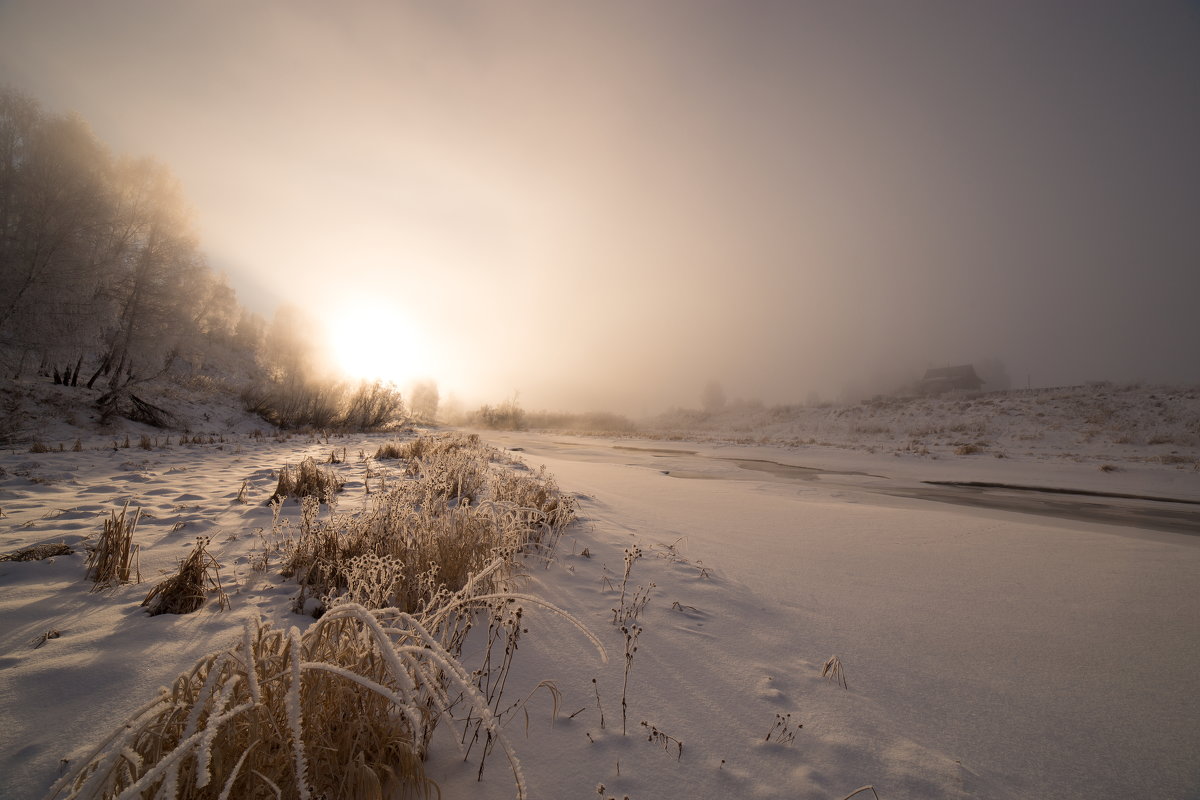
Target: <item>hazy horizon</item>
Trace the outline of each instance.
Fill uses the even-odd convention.
[[[156,156],[181,178],[209,264],[227,273],[243,304],[268,315],[281,303],[294,304],[330,328],[347,368],[407,382],[428,376],[461,402],[499,401],[517,391],[526,407],[651,413],[671,405],[698,405],[704,383],[720,380],[728,396],[784,403],[890,389],[930,367],[1000,359],[1017,387],[1115,380],[1200,383],[1200,76],[1200,7],[1196,3],[688,2],[355,3],[346,8],[296,2],[167,4],[141,0],[104,4],[12,0],[0,3],[0,81],[38,99],[51,112],[79,112],[114,153]]]

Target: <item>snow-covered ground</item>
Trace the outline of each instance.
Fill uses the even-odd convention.
[[[496,438],[559,475],[560,483],[584,494],[585,523],[572,550],[548,571],[532,573],[537,589],[600,628],[610,627],[614,597],[607,584],[621,572],[623,549],[636,543],[647,555],[634,566],[631,583],[654,584],[633,666],[631,718],[646,719],[686,743],[681,762],[643,740],[625,741],[610,728],[598,736],[597,715],[590,709],[529,747],[531,783],[550,797],[584,796],[591,780],[620,797],[843,797],[861,784],[874,784],[883,797],[1193,797],[1200,791],[1200,677],[1193,668],[1200,654],[1200,599],[1192,589],[1200,570],[1200,538],[905,499],[876,492],[883,484],[911,485],[913,468],[892,456],[849,458],[884,478],[835,474],[796,479],[742,468],[724,458],[750,457],[831,469],[848,468],[846,453],[587,440],[513,434]],[[600,676],[603,699],[619,693],[620,665],[561,674],[548,666],[584,645],[534,637],[535,663],[584,706],[591,676]],[[1070,481],[1057,466],[1009,462],[1010,478]],[[805,726],[786,746],[762,742],[778,712]],[[848,692],[819,677],[825,659],[839,655],[849,682]],[[985,474],[960,465],[960,479],[1001,478],[992,459]],[[1146,488],[1148,478],[1092,471],[1102,479],[1133,477],[1124,489]],[[696,451],[695,455],[654,452],[648,448]]]
[[[556,475],[560,486],[579,495],[581,521],[568,529],[551,564],[527,561],[528,589],[584,620],[607,646],[607,664],[578,632],[552,615],[531,610],[507,695],[518,699],[546,679],[563,694],[556,720],[544,689],[508,725],[534,798],[840,798],[869,783],[885,798],[1200,797],[1200,652],[1200,535],[1200,505],[1083,497],[1086,504],[1169,507],[1182,522],[1174,532],[919,499],[923,480],[987,481],[1200,501],[1200,470],[1156,456],[1153,443],[1125,459],[1006,449],[1005,458],[881,447],[738,444],[721,435],[699,444],[517,433],[484,436]],[[340,513],[367,503],[358,453],[373,454],[378,437],[260,439],[232,433],[208,443],[112,449],[111,435],[85,440],[82,452],[0,454],[0,553],[38,542],[80,543],[127,501],[148,512],[138,526],[143,584],[90,594],[81,551],[47,561],[0,562],[0,797],[39,797],[59,774],[61,758],[75,759],[199,657],[232,642],[248,614],[301,628],[310,621],[289,611],[294,585],[249,566],[272,515],[263,505],[281,465],[347,448]],[[209,536],[233,602],[231,610],[148,618],[138,603],[200,535]],[[501,798],[514,793],[502,759],[493,755],[479,784],[477,752],[464,764],[448,727],[442,727],[428,769],[448,797]],[[626,603],[645,588],[636,651],[627,663],[624,636],[614,622],[627,549],[643,553],[630,568]],[[820,677],[825,660],[837,655],[850,688]],[[621,698],[628,664],[626,733],[623,737]],[[1189,421],[1171,428],[1182,453]],[[989,436],[1007,442],[999,414]],[[250,504],[236,501],[245,480]]]

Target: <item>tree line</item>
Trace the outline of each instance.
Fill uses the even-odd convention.
[[[353,386],[334,381],[316,366],[315,346],[301,335],[302,324],[293,311],[281,311],[270,325],[241,306],[226,279],[209,267],[199,246],[178,181],[166,166],[151,158],[114,157],[79,115],[47,113],[36,100],[13,89],[0,87],[0,371],[13,380],[42,376],[57,383],[100,391],[99,403],[116,409],[137,385],[176,371],[189,374],[213,360],[247,365],[243,401],[268,420],[285,426],[318,425],[378,426],[402,410],[398,393],[383,384]]]

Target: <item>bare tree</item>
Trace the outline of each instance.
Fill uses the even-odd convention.
[[[0,94],[0,147],[7,161],[0,168],[0,212],[4,236],[0,240],[0,340],[9,354],[19,354],[14,374],[21,373],[30,352],[40,357],[39,365],[58,359],[94,337],[98,323],[91,305],[103,280],[105,227],[111,210],[107,170],[107,154],[84,122],[76,117],[42,117],[26,98],[10,94]]]
[[[421,422],[432,423],[436,421],[439,403],[439,394],[437,384],[432,381],[421,381],[414,384],[411,391],[410,402],[411,410],[414,417]]]

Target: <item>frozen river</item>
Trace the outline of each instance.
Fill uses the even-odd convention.
[[[782,626],[776,639],[842,657],[854,688],[878,703],[879,724],[949,757],[959,765],[962,797],[1200,797],[1200,592],[1200,541],[1195,536],[1200,505],[973,487],[930,486],[908,477],[890,477],[887,457],[853,468],[806,463],[802,453],[716,449],[682,443],[637,443],[519,434],[487,435],[498,444],[521,449],[530,465],[545,464],[565,488],[585,494],[584,511],[596,525],[659,541],[685,538],[690,554],[752,592],[756,600],[728,608],[726,613],[750,615],[743,627]]]

